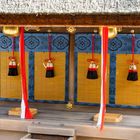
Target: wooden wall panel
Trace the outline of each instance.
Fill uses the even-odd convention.
[[[11,56],[11,52],[0,52],[0,93],[1,93],[0,97],[3,98],[17,98],[17,99],[21,98],[21,80],[19,67],[18,66],[18,71],[19,75],[17,76],[8,76],[8,70],[9,60],[9,56]],[[27,80],[28,78],[28,56],[26,52],[26,62],[27,76]],[[19,53],[17,52],[15,52],[15,55],[17,59],[17,63],[19,63]],[[28,85],[28,82],[27,83]]]
[[[48,57],[48,53],[46,52],[36,52],[35,55],[35,99],[40,100],[51,100],[64,101],[65,97],[65,62],[65,53],[60,52],[58,53],[52,53],[52,55],[55,59],[54,64],[55,73],[55,77],[53,78],[47,78],[45,77],[46,71],[43,65],[43,61]]]
[[[128,70],[129,64],[126,62],[129,60],[131,60],[131,56],[130,54],[128,55],[123,54],[119,54],[117,55],[116,66],[116,104],[129,105],[140,105],[140,62],[137,66],[138,72],[138,76],[139,80],[137,81],[129,81],[127,80]],[[135,54],[135,56],[136,60],[140,60],[140,56],[139,54]]]
[[[77,100],[78,102],[95,103],[99,103],[100,101],[100,88],[101,80],[100,67],[101,55],[99,54],[95,54],[95,58],[99,59],[98,60],[98,66],[99,64],[98,73],[99,78],[95,80],[87,79],[86,77],[89,64],[87,61],[87,59],[91,58],[91,54],[87,53],[78,53],[78,69],[77,73],[78,77],[77,82],[78,86],[77,84]],[[109,100],[109,73],[108,71],[108,76],[107,80],[108,78],[107,99],[107,104]],[[109,67],[109,56],[108,58],[108,69]]]

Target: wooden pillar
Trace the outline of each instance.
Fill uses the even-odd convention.
[[[75,39],[75,34],[74,33],[72,34],[71,32],[70,36],[70,40],[69,55],[69,101],[73,102],[74,98],[74,53]]]
[[[0,69],[0,99],[1,97],[1,67]],[[1,65],[1,51],[0,53],[0,67]]]

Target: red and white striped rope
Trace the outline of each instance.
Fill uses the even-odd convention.
[[[98,128],[99,126],[100,130],[102,130],[104,125],[104,120],[106,109],[106,95],[107,79],[107,61],[108,45],[108,27],[103,27],[102,30],[102,38],[101,42],[102,40],[101,51],[101,95],[100,108],[98,120],[97,125]]]
[[[20,40],[19,49],[20,59],[20,63],[21,79],[22,94],[21,109],[21,118],[24,119],[31,119],[32,117],[32,115],[29,109],[28,101],[28,97],[26,96],[28,96],[27,89],[26,74],[25,61],[25,53],[24,38],[24,27],[21,27],[20,30]]]

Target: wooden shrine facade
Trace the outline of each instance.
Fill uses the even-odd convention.
[[[25,42],[27,54],[28,76],[28,80],[29,100],[32,101],[40,100],[46,102],[46,101],[51,102],[61,103],[68,102],[69,98],[74,101],[75,104],[96,105],[100,100],[100,81],[97,86],[96,94],[91,95],[93,89],[89,90],[89,95],[84,95],[84,93],[88,92],[88,88],[82,93],[79,87],[82,88],[82,84],[87,84],[85,83],[77,83],[83,80],[84,77],[79,77],[79,74],[86,71],[88,64],[84,66],[81,66],[81,63],[86,63],[86,60],[83,60],[83,56],[88,57],[90,56],[91,48],[91,33],[70,34],[61,32],[61,28],[58,35],[54,33],[53,47],[53,51],[58,59],[59,63],[62,61],[63,70],[60,69],[60,76],[63,72],[63,83],[60,87],[64,90],[59,94],[60,98],[56,95],[56,99],[52,99],[51,94],[46,98],[45,94],[46,88],[41,93],[43,93],[42,97],[36,94],[41,92],[34,90],[40,88],[36,83],[37,79],[44,76],[43,74],[44,70],[38,71],[35,66],[42,68],[42,60],[39,61],[39,53],[45,56],[44,52],[46,52],[45,48],[44,48],[47,37],[47,33],[37,33],[27,34],[25,38]],[[128,34],[121,34],[114,38],[109,41],[109,58],[108,60],[109,64],[108,69],[110,74],[108,74],[108,85],[109,83],[108,92],[108,104],[114,107],[114,105],[118,104],[118,106],[127,107],[135,106],[139,107],[140,103],[137,99],[138,95],[137,90],[134,96],[130,94],[130,99],[134,97],[136,99],[132,100],[123,100],[124,96],[128,96],[126,93],[123,97],[120,90],[118,95],[116,92],[118,84],[119,83],[124,81],[119,81],[117,77],[121,77],[123,75],[117,76],[124,72],[118,72],[121,68],[122,65],[126,65],[125,69],[127,72],[127,63],[123,62],[121,63],[117,60],[121,58],[117,57],[118,56],[127,58],[124,61],[130,58],[131,48],[131,35],[129,36],[129,28],[139,28],[140,22],[140,18],[139,14],[135,13],[121,14],[105,13],[103,14],[53,14],[0,14],[0,25],[3,26],[7,25],[8,26],[34,26],[51,28],[51,29],[59,27],[66,27],[73,26],[77,28],[83,28],[97,27],[105,25],[112,26],[123,27],[128,28],[127,32]],[[1,58],[3,58],[2,55],[4,55],[3,51],[11,51],[11,47],[10,38],[6,37],[1,34],[0,40],[1,44],[0,43]],[[99,36],[97,34],[95,44],[95,52],[100,62],[100,45],[101,41]],[[12,95],[4,95],[1,89],[1,100],[16,100],[20,98],[20,95],[16,96]],[[136,37],[136,51],[135,53],[139,54],[139,33],[136,29],[137,36]],[[62,60],[59,60],[60,58],[58,57],[56,52],[62,53]],[[85,96],[91,96],[91,99],[86,99]],[[8,54],[5,54],[5,61],[8,56]],[[138,88],[132,87],[131,91]],[[16,44],[18,49],[18,38]],[[40,75],[35,75],[40,73],[38,72],[43,73]],[[119,64],[119,70],[117,66],[117,63]],[[70,92],[73,94],[69,97]],[[70,58],[68,54],[70,50]],[[126,75],[122,78],[126,79]],[[7,93],[11,93],[8,90]],[[67,84],[70,80],[69,85]],[[82,41],[84,46],[82,46]],[[129,54],[126,56],[125,54]],[[124,54],[123,56],[120,55]]]
[[[139,5],[130,6],[134,3],[127,1],[127,6],[124,6],[122,11],[111,12],[108,5],[117,0],[103,1],[108,3],[103,5],[103,13],[99,9],[95,10],[101,5],[98,0],[94,0],[100,5],[95,5],[95,8],[92,12],[81,12],[59,13],[59,9],[62,12],[59,8],[54,13],[44,12],[39,13],[34,11],[28,2],[25,1],[25,5],[32,9],[27,9],[27,13],[23,3],[23,7],[18,12],[19,4],[16,8],[13,3],[17,0],[9,1],[11,0],[4,0],[11,8],[12,6],[15,12],[11,11],[7,8],[0,8],[0,27],[7,26],[32,27],[32,26],[44,28],[44,31],[26,31],[25,36],[26,66],[28,79],[28,98],[31,105],[40,109],[39,114],[32,121],[18,119],[13,117],[11,118],[7,118],[7,112],[10,107],[19,106],[21,95],[20,75],[16,78],[7,76],[8,64],[8,58],[11,53],[12,42],[11,38],[6,36],[2,33],[0,33],[0,101],[13,101],[15,102],[8,102],[7,106],[1,102],[2,107],[0,123],[3,124],[0,126],[1,130],[18,131],[32,133],[30,130],[36,130],[37,127],[44,125],[52,125],[60,127],[70,127],[76,130],[76,136],[96,137],[100,138],[129,139],[140,139],[140,123],[138,115],[139,115],[140,101],[140,94],[139,90],[140,84],[140,63],[137,65],[139,81],[135,82],[131,82],[127,81],[127,76],[129,64],[127,62],[131,57],[131,38],[130,29],[135,29],[136,37],[135,48],[136,60],[140,61],[140,16]],[[87,59],[91,57],[91,47],[92,41],[91,37],[94,29],[102,26],[108,26],[121,27],[125,29],[125,32],[121,32],[114,38],[109,40],[108,63],[108,72],[107,76],[108,80],[107,105],[110,107],[124,107],[120,109],[115,110],[124,114],[124,122],[117,124],[106,124],[106,129],[102,134],[97,130],[95,124],[91,119],[93,115],[92,109],[95,113],[99,112],[93,106],[99,106],[100,100],[100,79],[101,39],[98,33],[95,34],[95,56],[98,60],[99,69],[98,70],[99,78],[95,81],[87,81],[86,76],[88,65]],[[47,39],[48,33],[48,29],[52,29],[52,54],[55,58],[54,64],[57,76],[50,80],[45,78],[45,70],[42,63],[47,56],[48,52]],[[64,110],[60,111],[62,104],[68,103],[69,100],[78,107],[74,112]],[[72,26],[76,28],[76,29],[81,28],[80,32],[76,31],[73,35],[67,32],[66,28]],[[18,51],[19,39],[17,36],[16,41],[15,55],[17,58],[18,63],[19,61],[19,55]],[[126,113],[128,108],[134,108],[135,113],[130,112],[127,116]],[[88,105],[88,107],[81,111],[78,108],[85,108],[77,105]],[[37,0],[34,9],[43,5],[43,4],[38,5]],[[50,104],[44,104],[44,102],[51,103],[55,103],[54,107]],[[16,1],[21,4],[22,0]],[[42,0],[43,3],[49,0]],[[89,106],[93,107],[88,111]],[[60,28],[58,32],[57,32],[56,28]],[[92,4],[91,9],[93,9],[94,5]],[[82,0],[86,2],[91,0]],[[47,127],[43,128],[45,132]],[[43,107],[40,108],[38,104],[39,104]],[[82,111],[85,111],[82,116]]]

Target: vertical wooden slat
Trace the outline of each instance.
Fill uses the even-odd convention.
[[[1,67],[0,69],[0,98],[1,96]],[[0,53],[0,68],[1,66],[1,51]]]
[[[75,39],[75,34],[70,34],[70,40],[69,55],[69,101],[73,101],[74,95],[74,53]]]

